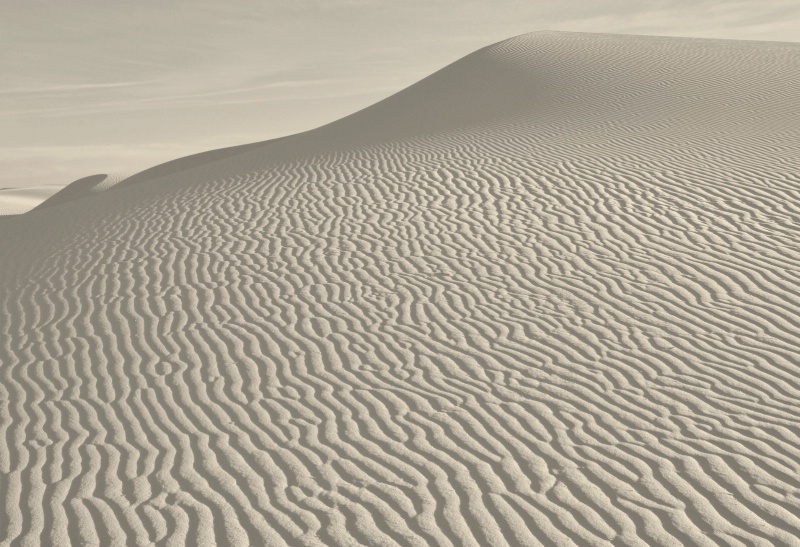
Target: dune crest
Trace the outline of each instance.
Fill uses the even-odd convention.
[[[177,160],[102,187],[105,178],[81,179],[35,210],[0,222],[0,521],[0,545],[625,545],[799,545],[800,527],[800,158],[800,45],[790,44],[543,32],[520,36],[479,50],[378,104],[310,132]]]

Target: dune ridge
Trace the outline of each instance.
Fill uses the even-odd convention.
[[[171,163],[98,192],[82,192],[0,223],[0,521],[1,545],[715,545],[800,545],[800,170],[800,45],[788,44],[543,32],[520,36],[480,50],[376,105],[314,131]]]

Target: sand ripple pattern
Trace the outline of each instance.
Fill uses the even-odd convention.
[[[800,545],[800,501],[800,47],[786,45],[537,32],[481,50],[389,100],[324,128],[154,180],[116,188],[3,222],[0,248],[0,544],[11,547],[35,545],[258,545],[271,546]]]

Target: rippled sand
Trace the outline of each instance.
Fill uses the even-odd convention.
[[[185,158],[102,186],[105,178],[70,186],[34,210],[0,222],[0,539],[1,545],[476,545],[800,545],[800,45],[543,32],[513,38],[478,51],[377,105],[308,133]]]

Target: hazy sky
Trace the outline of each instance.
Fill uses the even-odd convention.
[[[765,40],[800,41],[800,2],[796,0],[385,0],[65,0],[0,0],[0,188],[68,183],[89,174],[137,170],[195,152],[272,138],[314,128],[378,101],[482,46],[536,29]]]

